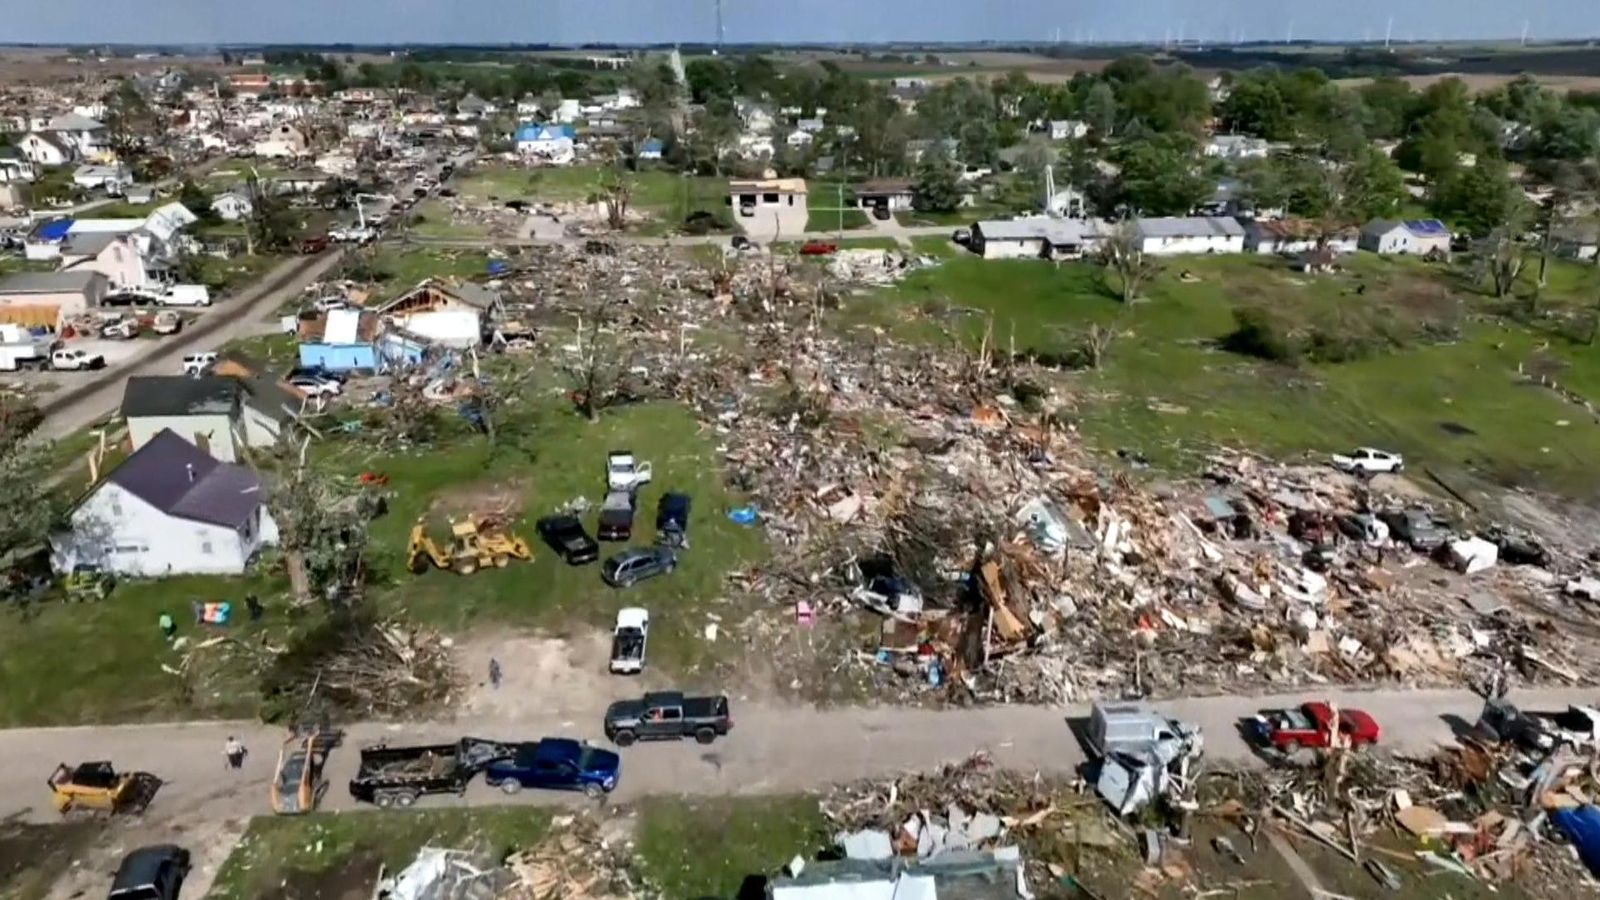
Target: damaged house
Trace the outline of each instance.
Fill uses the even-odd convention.
[[[398,365],[410,365],[421,360],[424,348],[423,343],[396,330],[386,329],[383,320],[375,311],[355,309],[335,309],[327,312],[300,318],[297,323],[299,365],[310,368],[320,368],[334,372],[376,372]]]
[[[381,317],[409,335],[443,347],[464,349],[480,345],[487,321],[500,317],[502,310],[502,299],[498,292],[470,282],[450,284],[429,280],[376,310]]]
[[[277,542],[277,527],[267,509],[259,477],[253,470],[219,461],[167,428],[146,442],[86,494],[68,513],[66,524],[49,537],[53,570],[67,574],[84,565],[119,574],[150,577],[185,574],[240,574],[263,547]]]

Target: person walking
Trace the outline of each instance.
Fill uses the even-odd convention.
[[[498,690],[501,684],[502,678],[502,669],[497,659],[491,658],[489,665],[489,679],[494,689]]]
[[[235,770],[241,769],[248,751],[244,745],[234,737],[230,735],[225,742],[224,750],[226,762],[228,767]]]
[[[175,623],[171,616],[167,613],[163,612],[158,616],[158,625],[166,640],[170,642],[174,639],[176,630]]]

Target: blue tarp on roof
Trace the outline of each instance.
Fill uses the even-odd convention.
[[[1581,859],[1593,874],[1600,876],[1600,809],[1591,804],[1572,809],[1560,809],[1550,812],[1551,821],[1578,851]]]
[[[44,223],[36,229],[35,234],[38,239],[46,241],[57,241],[62,240],[66,237],[74,223],[69,217]]]
[[[575,127],[569,124],[560,125],[550,124],[543,125],[535,124],[524,124],[519,127],[515,134],[515,142],[550,141],[575,138]]]

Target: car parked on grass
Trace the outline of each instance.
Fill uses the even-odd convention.
[[[671,549],[657,546],[645,548],[629,548],[607,559],[602,567],[601,574],[604,581],[613,587],[624,588],[643,580],[671,572],[676,567],[676,558]]]
[[[799,250],[801,256],[821,256],[835,254],[838,250],[838,244],[833,242],[814,240],[803,243]]]
[[[183,883],[190,870],[190,853],[177,845],[163,844],[143,847],[128,853],[121,862],[113,879],[107,900],[177,900]]]
[[[525,788],[581,791],[593,799],[609,793],[617,786],[620,770],[620,758],[616,753],[571,739],[561,738],[548,738],[533,742],[516,744],[511,756],[493,762],[484,770],[486,783],[509,794],[515,794]]]
[[[682,493],[668,492],[662,496],[658,502],[656,521],[656,540],[658,544],[676,549],[687,548],[687,529],[691,505],[690,497]]]
[[[536,524],[536,529],[543,540],[570,565],[582,565],[596,561],[599,555],[599,547],[596,541],[588,534],[579,518],[572,515],[563,514],[543,517]]]
[[[1335,727],[1335,713],[1333,705],[1315,700],[1290,709],[1264,711],[1256,717],[1258,735],[1267,744],[1287,754],[1292,754],[1303,748],[1321,748],[1329,746]],[[1357,709],[1338,709],[1336,728],[1353,749],[1375,744],[1381,735],[1378,723],[1370,714]]]
[[[1350,455],[1334,454],[1331,458],[1331,464],[1339,470],[1356,474],[1398,473],[1404,469],[1403,457],[1399,454],[1368,447],[1356,448]]]
[[[604,498],[599,515],[597,535],[601,541],[627,541],[631,536],[637,498],[632,490],[609,490]]]

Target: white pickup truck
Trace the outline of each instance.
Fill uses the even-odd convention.
[[[104,356],[100,354],[92,354],[80,349],[60,349],[53,352],[50,356],[50,367],[56,370],[67,371],[96,370],[104,368],[106,364]]]
[[[637,461],[630,450],[608,452],[607,463],[607,485],[609,491],[631,492],[638,487],[651,481],[653,475],[651,463]]]
[[[1335,454],[1331,457],[1331,463],[1335,468],[1345,472],[1361,474],[1397,473],[1403,470],[1404,462],[1401,455],[1368,447],[1358,448],[1349,455]]]
[[[638,674],[643,670],[649,623],[649,612],[641,608],[623,608],[617,613],[609,669],[614,674]]]

